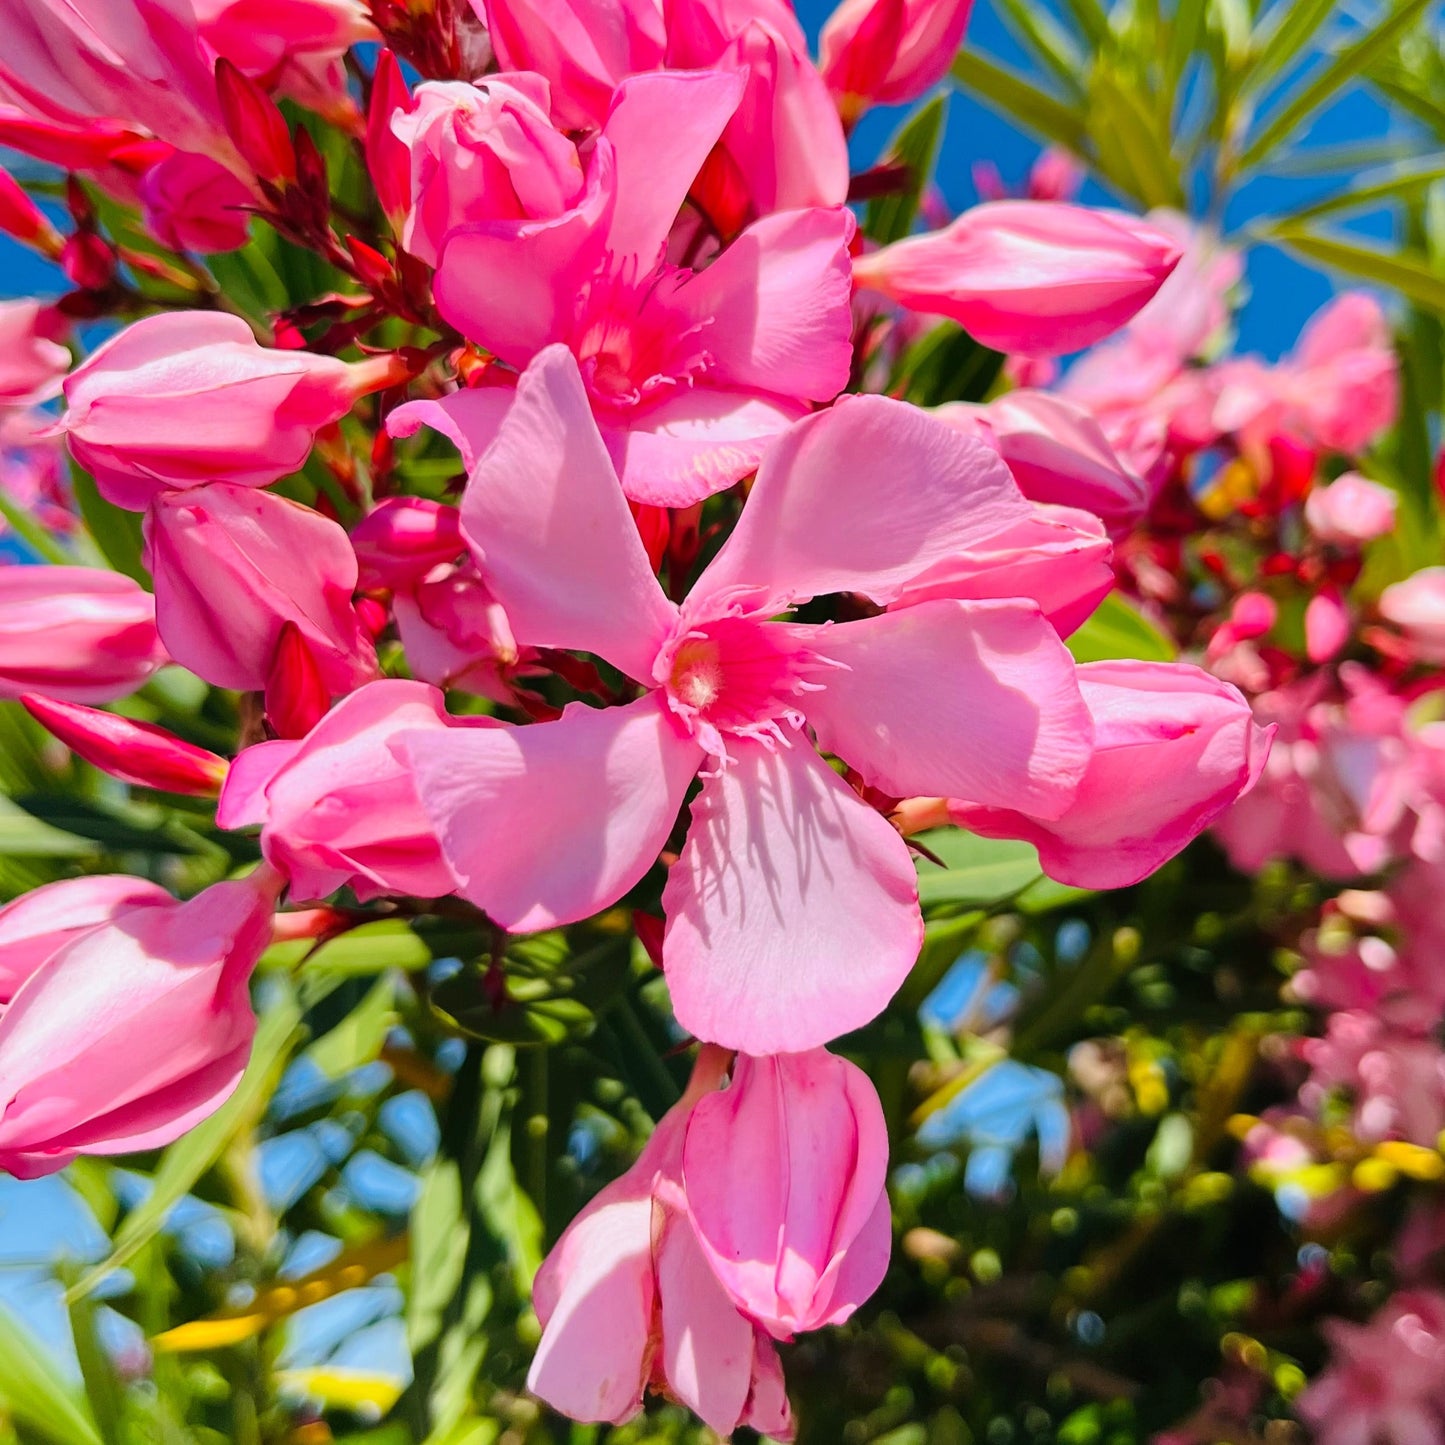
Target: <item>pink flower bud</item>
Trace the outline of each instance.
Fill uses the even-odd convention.
[[[0,1015],[24,982],[38,972],[54,954],[81,934],[137,908],[175,902],[163,888],[147,881],[122,875],[105,875],[63,880],[41,886],[0,908]]]
[[[83,290],[102,291],[113,282],[117,266],[117,255],[112,245],[94,231],[82,229],[71,234],[63,243],[60,259],[61,270],[74,286]]]
[[[1410,577],[1385,589],[1379,600],[1379,610],[1384,618],[1399,628],[1419,661],[1432,664],[1445,664],[1445,566],[1433,566],[1417,572]]]
[[[885,1186],[888,1158],[886,1121],[874,1088],[859,1068],[821,1048],[803,1053],[737,1058],[729,1088],[705,1095],[692,1110],[683,1150],[683,1189],[701,1250],[734,1305],[778,1339],[847,1319],[882,1282],[891,1249],[891,1219]]]
[[[819,43],[819,67],[846,120],[853,120],[872,104],[895,104],[910,101],[945,77],[962,42],[973,0],[844,0],[824,24]]]
[[[310,731],[329,709],[331,697],[320,664],[295,622],[288,620],[282,624],[272,669],[265,688],[266,719],[276,735],[283,739],[300,738]]]
[[[246,880],[216,884],[185,904],[170,900],[136,908],[79,935],[51,956],[22,984],[0,1018],[0,1169],[26,1179],[57,1171],[81,1154],[116,1154],[156,1148],[172,1141],[218,1109],[234,1090],[248,1061],[255,1023],[246,982],[268,941],[280,879],[265,867]]]
[[[941,231],[906,239],[854,260],[855,283],[884,294],[907,308],[954,319],[979,341],[997,350],[1032,355],[1058,355],[1088,347],[1123,325],[1151,298],[1174,268],[1183,252],[1176,238],[1121,212],[1039,201],[999,201],[976,206]]]
[[[411,159],[408,147],[395,132],[394,119],[412,109],[412,100],[398,61],[392,51],[385,49],[379,53],[373,76],[365,139],[367,166],[379,201],[395,233],[401,232],[411,202]]]
[[[380,503],[351,531],[351,542],[360,566],[362,585],[396,588],[412,585],[438,565],[453,562],[467,549],[460,531],[460,513],[456,507],[417,497],[391,497]]]
[[[1389,533],[1395,526],[1398,498],[1395,492],[1354,472],[1346,472],[1327,486],[1312,488],[1306,497],[1304,509],[1305,521],[1316,538],[1327,543],[1349,547],[1358,545]]]
[[[954,822],[989,837],[1022,838],[1036,845],[1045,872],[1058,881],[1085,888],[1123,887],[1141,880],[1184,847],[1252,786],[1263,768],[1274,731],[1256,725],[1247,701],[1235,688],[1190,665],[1122,661],[1085,664],[1078,668],[1078,684],[1094,723],[1094,751],[1073,804],[1056,820],[1029,819],[1022,813],[957,805],[949,810]]]
[[[58,233],[33,200],[8,171],[0,167],[0,230],[52,257],[58,255],[61,243]]]
[[[146,563],[155,580],[157,614],[161,635],[174,659],[217,686],[260,691],[271,681],[284,624],[294,622],[332,695],[349,692],[375,674],[375,651],[351,604],[357,578],[356,559],[340,526],[309,508],[270,493],[224,483],[215,483],[181,492],[162,492],[151,505],[145,523]]]
[[[262,487],[303,466],[317,431],[347,413],[357,396],[384,380],[370,361],[351,366],[332,357],[262,348],[243,319],[220,312],[178,312],[144,317],[105,343],[71,374],[64,387],[68,409],[62,421],[75,461],[92,473],[103,496],[117,505],[141,511],[158,491],[218,481]]]
[[[159,242],[173,250],[212,254],[238,249],[248,241],[250,213],[258,198],[231,170],[208,156],[177,150],[146,173],[140,187],[146,226]]]
[[[69,322],[52,306],[32,298],[0,302],[0,404],[7,407],[24,406],[46,401],[58,394],[71,361],[70,351],[62,342],[69,332]]]
[[[990,444],[1005,461],[1024,495],[1037,502],[1062,505],[1093,513],[1115,538],[1127,533],[1143,518],[1151,499],[1149,485],[1119,458],[1089,410],[1052,393],[1021,390],[1007,393],[983,407],[956,402],[938,409],[938,415]]]
[[[73,703],[59,702],[28,694],[20,699],[29,713],[74,752],[94,766],[129,784],[192,796],[216,797],[229,767],[225,759],[178,738],[155,725]]]
[[[166,658],[155,626],[155,606],[152,597],[129,577],[102,569],[65,566],[12,566],[0,568],[0,696],[12,698],[32,692],[69,701],[91,703],[110,701],[135,691]]]
[[[778,1439],[791,1439],[792,1427],[780,1363],[769,1337],[733,1306],[699,1246],[680,1195],[684,1131],[695,1100],[720,1077],[727,1055],[705,1047],[688,1094],[662,1118],[632,1169],[595,1196],[564,1232],[536,1275],[533,1301],[544,1331],[528,1376],[528,1389],[555,1409],[579,1421],[622,1423],[641,1411],[645,1387],[654,1387],[695,1411],[710,1428],[725,1438],[744,1425]]]
[[[457,885],[419,801],[411,771],[393,740],[402,730],[444,730],[451,725],[441,693],[423,683],[383,679],[361,689],[339,703],[302,740],[265,742],[244,750],[233,765],[218,807],[218,823],[226,829],[260,824],[264,857],[288,878],[293,899],[322,899],[342,887],[350,887],[362,901],[393,893],[432,898],[453,892]]]
[[[554,218],[576,205],[584,188],[583,168],[574,143],[555,128],[548,110],[548,88],[538,75],[491,77],[483,84],[428,82],[417,87],[411,109],[393,118],[393,129],[410,150],[411,204],[403,234],[405,249],[430,265],[437,265],[447,235],[458,226],[487,221],[517,221]]]
[[[1350,613],[1338,588],[1329,585],[1311,599],[1305,610],[1304,624],[1307,658],[1317,665],[1328,661],[1338,655],[1349,642],[1351,632]]]

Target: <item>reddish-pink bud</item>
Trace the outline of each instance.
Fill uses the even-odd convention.
[[[192,796],[213,797],[217,795],[229,769],[226,759],[178,738],[159,727],[94,708],[28,694],[20,699],[26,710],[76,754],[94,766],[128,784]]]
[[[277,184],[297,181],[297,154],[284,116],[263,89],[228,60],[217,60],[215,75],[220,104],[229,135],[241,155],[260,179]]]
[[[38,208],[34,201],[7,170],[0,168],[0,230],[52,257],[58,257],[62,243],[59,234]]]
[[[399,234],[410,205],[411,172],[409,147],[392,131],[392,119],[397,112],[411,110],[412,100],[399,64],[391,50],[382,50],[378,57],[373,79],[365,142],[367,162],[378,199],[395,232]]]
[[[84,230],[77,232],[64,241],[60,256],[60,264],[67,278],[82,290],[97,291],[105,289],[115,277],[116,257],[113,247],[93,231]]]
[[[303,738],[329,709],[330,693],[317,660],[305,637],[295,623],[288,620],[281,628],[273,668],[265,689],[267,720],[280,738]]]
[[[454,561],[466,550],[460,527],[459,509],[426,498],[396,497],[381,502],[351,532],[351,543],[359,564],[362,585],[396,589],[409,587],[422,579],[437,566]]]

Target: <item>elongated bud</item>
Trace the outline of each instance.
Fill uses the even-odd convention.
[[[285,118],[265,91],[230,62],[223,58],[216,62],[216,83],[222,111],[230,137],[243,158],[260,179],[278,185],[297,182],[297,155]]]
[[[42,213],[33,200],[8,171],[0,167],[0,230],[53,258],[58,257],[63,243],[60,235]]]
[[[394,232],[399,235],[410,205],[411,167],[409,147],[392,131],[392,119],[397,112],[411,110],[412,100],[396,56],[389,49],[379,53],[373,79],[365,142],[367,163],[377,196]]]
[[[281,628],[272,672],[266,687],[266,717],[276,734],[282,738],[303,738],[329,709],[330,694],[317,661],[305,638],[294,622],[288,621]]]
[[[212,797],[217,795],[230,767],[225,759],[176,737],[160,727],[94,708],[28,694],[19,699],[28,712],[76,754],[94,766],[128,784],[191,796]]]

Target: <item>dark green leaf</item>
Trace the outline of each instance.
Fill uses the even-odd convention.
[[[908,179],[904,190],[871,201],[866,209],[863,229],[868,236],[883,245],[906,237],[911,231],[923,191],[935,168],[947,114],[947,95],[939,94],[917,111],[896,134],[885,155],[885,162],[903,163],[908,169]]]
[[[101,497],[92,478],[78,468],[72,468],[72,490],[86,529],[104,558],[114,569],[134,579],[149,590],[152,584],[148,573],[142,564],[142,527],[140,514],[120,509]]]

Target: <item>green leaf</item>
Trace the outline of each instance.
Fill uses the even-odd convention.
[[[1281,142],[1289,138],[1306,119],[1343,89],[1347,83],[1388,50],[1424,13],[1431,0],[1401,0],[1386,19],[1339,52],[1299,87],[1283,104],[1273,111],[1250,140],[1240,157],[1239,169],[1246,170],[1257,164]]]
[[[44,822],[18,807],[7,799],[0,798],[0,857],[39,858],[73,858],[94,856],[99,850],[94,842]]]
[[[1018,123],[1025,130],[1078,154],[1084,154],[1087,129],[1083,116],[1026,80],[972,51],[963,50],[955,60],[951,72],[953,81]]]
[[[162,1229],[173,1207],[190,1192],[241,1129],[249,1127],[261,1112],[296,1038],[301,1015],[293,995],[285,990],[261,1016],[247,1069],[237,1088],[221,1109],[166,1149],[153,1176],[151,1193],[126,1217],[114,1237],[110,1257],[89,1271],[67,1294],[68,1301],[90,1293],[110,1274],[127,1263]]]
[[[382,977],[367,993],[360,1003],[336,1026],[308,1047],[304,1055],[329,1078],[338,1079],[376,1059],[396,1018],[393,983],[390,977]]]
[[[908,179],[904,190],[871,201],[865,209],[864,233],[883,245],[906,237],[911,231],[923,191],[936,164],[947,114],[947,94],[939,94],[910,118],[894,137],[885,155],[884,163],[904,163],[908,169]]]
[[[1445,161],[1437,157],[1426,164],[1405,169],[1397,169],[1376,180],[1364,175],[1354,177],[1347,188],[1309,204],[1292,208],[1286,224],[1290,226],[1328,214],[1354,210],[1381,202],[1404,198],[1445,178]]]
[[[195,853],[204,849],[204,841],[162,810],[136,804],[108,806],[74,796],[38,793],[21,795],[14,800],[29,813],[54,828],[93,842],[112,852],[130,851],[179,855]]]
[[[7,1307],[0,1305],[0,1399],[16,1420],[57,1445],[102,1445],[102,1441],[88,1410],[75,1397],[54,1363]]]
[[[1041,873],[1036,849],[1022,841],[986,839],[959,829],[947,828],[921,834],[917,840],[944,863],[943,869],[924,857],[918,860],[920,903],[926,908],[943,906],[971,908],[996,904],[1036,881]]]
[[[72,564],[74,560],[48,531],[44,529],[26,509],[17,505],[4,490],[0,488],[0,514],[10,528],[43,562],[58,565]]]
[[[86,529],[104,558],[114,569],[132,578],[150,591],[152,585],[150,576],[142,564],[142,522],[139,514],[118,508],[101,496],[89,474],[74,466],[72,470],[72,491]]]
[[[1174,14],[1168,25],[1165,60],[1165,71],[1171,95],[1175,92],[1198,45],[1205,14],[1206,0],[1178,0]]]
[[[889,388],[890,394],[899,394],[916,405],[929,406],[957,400],[982,401],[1002,369],[1003,356],[978,342],[952,322],[944,322],[933,328],[911,347],[900,361]]]
[[[1172,642],[1116,592],[1108,595],[1094,613],[1066,642],[1077,661],[1082,663],[1116,659],[1133,659],[1149,661],[1173,661],[1177,653]]]
[[[1026,0],[1001,0],[1003,17],[1017,36],[1071,93],[1082,99],[1080,80],[1086,71],[1084,59],[1068,33],[1056,23],[1048,11]]]
[[[414,1353],[435,1341],[442,1330],[444,1310],[460,1286],[468,1248],[468,1236],[463,1213],[461,1180],[457,1162],[450,1159],[437,1159],[425,1169],[410,1219],[411,1265],[406,1310],[407,1343]]]
[[[1286,223],[1275,228],[1268,234],[1290,249],[1313,261],[1397,290],[1412,302],[1438,315],[1445,315],[1445,275],[1423,255],[1409,252],[1390,252],[1335,235],[1315,232]]]
[[[1336,10],[1336,0],[1276,0],[1254,29],[1249,42],[1250,58],[1238,79],[1237,87],[1241,94],[1256,89],[1302,54],[1319,28]]]
[[[425,968],[432,960],[432,952],[403,920],[387,919],[362,925],[326,942],[306,960],[305,974],[335,974],[342,977],[363,976],[394,969],[410,973]]]
[[[1177,168],[1160,125],[1128,78],[1101,63],[1096,67],[1090,86],[1091,131],[1101,167],[1117,186],[1149,208],[1162,206],[1183,207],[1183,196]]]

